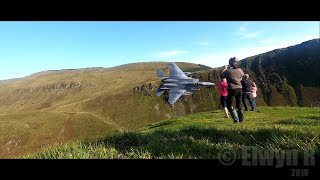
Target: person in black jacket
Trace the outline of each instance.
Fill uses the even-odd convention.
[[[245,74],[244,77],[245,78],[241,81],[242,87],[242,101],[244,105],[245,109],[244,111],[248,111],[248,105],[246,99],[247,101],[248,99],[251,106],[253,112],[255,110],[251,94],[252,87],[253,85],[253,80],[252,82],[249,78],[249,74]]]

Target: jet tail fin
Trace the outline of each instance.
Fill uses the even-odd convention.
[[[163,79],[168,78],[168,76],[167,78],[162,70],[158,69],[157,72],[157,76]]]
[[[164,90],[163,90],[159,88],[158,87],[156,94],[157,96],[161,96],[164,92]]]

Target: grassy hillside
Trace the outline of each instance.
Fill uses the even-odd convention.
[[[279,107],[262,107],[256,112],[245,112],[245,123],[233,124],[231,119],[223,118],[223,113],[219,110],[214,111],[197,113],[149,125],[131,132],[121,134],[112,136],[108,136],[97,141],[80,141],[45,149],[38,153],[26,155],[18,158],[87,158],[166,158],[218,158],[219,152],[225,148],[232,148],[237,154],[237,158],[241,157],[241,149],[247,146],[254,146],[260,149],[267,149],[275,151],[294,149],[299,150],[301,156],[304,150],[308,148],[315,149],[318,157],[320,156],[320,108]]]
[[[0,90],[0,158],[11,157],[27,152],[36,152],[39,148],[60,143],[64,143],[69,141],[78,140],[92,139],[115,133],[127,131],[171,117],[175,110],[168,107],[163,103],[161,98],[146,98],[132,90],[137,86],[149,83],[159,84],[160,80],[156,75],[156,68],[164,69],[167,74],[169,70],[169,63],[162,62],[156,63],[137,63],[119,66],[112,68],[91,68],[72,70],[49,71],[37,73],[24,78],[1,81]],[[191,71],[192,69],[203,70],[207,69],[207,67],[189,63],[177,63],[184,71]],[[163,114],[159,113],[163,108]],[[155,114],[159,115],[154,119]]]
[[[34,152],[43,147],[60,143],[64,143],[71,140],[84,139],[93,139],[100,138],[108,134],[113,134],[121,131],[110,121],[101,118],[97,118],[94,114],[86,113],[61,113],[53,112],[33,111],[35,112],[18,113],[14,113],[7,115],[0,115],[0,157],[10,157],[28,152]]]
[[[48,71],[34,74],[27,77],[3,82],[0,87],[0,112],[8,112],[6,113],[16,112],[38,110],[46,109],[53,110],[65,105],[69,105],[73,103],[86,101],[96,97],[100,97],[106,95],[110,95],[121,92],[131,90],[133,87],[147,83],[155,83],[159,82],[159,78],[156,75],[157,68],[164,69],[167,73],[169,69],[169,63],[160,62],[158,63],[137,63],[119,66],[112,68],[91,68],[75,70]],[[206,69],[206,67],[202,67],[196,64],[186,63],[177,63],[184,70],[195,69]]]

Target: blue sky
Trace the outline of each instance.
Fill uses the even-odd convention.
[[[218,67],[227,64],[230,57],[235,56],[241,59],[275,49],[297,44],[310,39],[319,38],[320,21],[287,21],[263,21],[259,22],[251,21],[247,22],[237,21],[121,21],[51,21],[23,21],[15,21],[11,22],[0,22],[0,80],[23,77],[39,71],[75,68],[98,67],[109,67],[136,62],[159,61],[179,61],[203,64],[212,67]]]

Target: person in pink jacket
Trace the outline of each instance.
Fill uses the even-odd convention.
[[[220,99],[221,105],[223,109],[226,116],[224,117],[229,118],[229,116],[227,106],[227,102],[228,90],[228,86],[226,78],[222,78],[222,79],[219,83],[218,88],[220,95]]]

